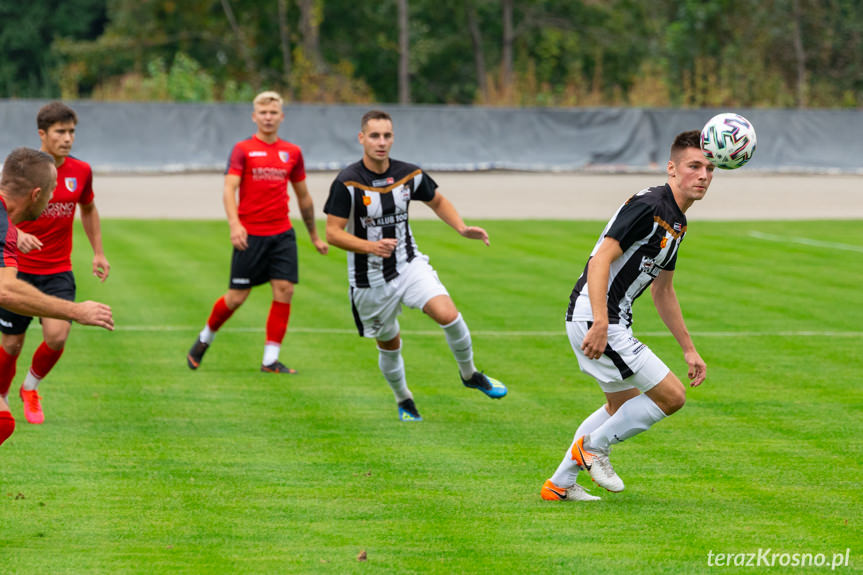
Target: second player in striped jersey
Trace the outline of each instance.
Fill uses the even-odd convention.
[[[413,200],[425,202],[439,218],[467,238],[481,240],[488,246],[488,235],[483,228],[466,225],[450,201],[438,192],[435,181],[415,165],[391,159],[389,155],[394,136],[392,118],[383,111],[370,111],[363,116],[358,140],[363,147],[363,158],[340,172],[332,185],[324,210],[327,215],[327,241],[347,251],[350,292],[353,315],[360,335],[376,339],[379,352],[379,367],[396,397],[400,421],[417,421],[422,420],[406,382],[398,317],[403,305],[423,311],[440,325],[458,365],[462,382],[466,387],[478,389],[491,398],[502,398],[508,389],[500,382],[478,371],[474,365],[471,335],[465,322],[425,255],[418,248],[408,221],[409,204]]]

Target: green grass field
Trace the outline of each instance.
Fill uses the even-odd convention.
[[[115,309],[115,333],[75,325],[64,358],[40,388],[47,421],[42,427],[26,424],[16,393],[41,334],[31,329],[9,400],[19,427],[0,452],[0,573],[704,573],[829,572],[833,553],[849,553],[850,565],[836,572],[862,572],[863,401],[859,379],[863,371],[863,226],[860,221],[698,223],[696,210],[679,258],[675,285],[691,333],[708,366],[708,378],[679,413],[616,448],[611,458],[628,488],[597,503],[569,504],[540,501],[538,489],[558,464],[580,420],[603,402],[598,386],[580,373],[562,327],[565,303],[603,222],[486,222],[492,247],[462,239],[440,222],[415,222],[414,232],[472,329],[477,365],[510,386],[510,396],[497,402],[462,387],[441,330],[419,312],[408,309],[401,319],[408,379],[425,422],[399,424],[392,395],[378,370],[374,344],[355,335],[348,302],[344,252],[317,256],[301,231],[301,278],[281,359],[301,372],[296,377],[259,374],[270,288],[260,287],[220,333],[197,373],[186,368],[184,355],[228,281],[228,226],[222,222],[105,221],[102,226],[113,274],[104,286],[88,275],[90,256],[84,235],[75,237],[79,298],[105,300]],[[777,553],[825,553],[827,567],[711,568],[708,554],[756,553],[768,548]],[[685,378],[683,357],[645,295],[636,308],[635,332]]]

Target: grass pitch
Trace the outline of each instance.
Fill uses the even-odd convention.
[[[425,422],[399,424],[392,395],[378,370],[374,343],[355,336],[348,302],[344,252],[318,257],[299,225],[301,276],[281,359],[301,372],[297,377],[258,373],[270,294],[260,286],[220,333],[197,373],[186,368],[184,355],[228,281],[228,227],[222,222],[104,221],[104,239],[113,274],[103,286],[90,276],[86,238],[78,235],[75,261],[80,299],[98,299],[112,304],[118,329],[113,333],[75,325],[63,359],[41,386],[46,424],[27,425],[15,394],[41,334],[30,331],[10,399],[19,428],[0,450],[0,572],[19,573],[700,573],[715,571],[717,553],[824,554],[826,562],[847,551],[851,563],[839,572],[861,572],[861,518],[863,323],[863,227],[860,222],[791,222],[701,223],[694,212],[674,283],[690,330],[708,366],[708,378],[679,413],[614,449],[612,460],[628,489],[592,504],[541,502],[538,488],[557,466],[580,420],[603,402],[598,386],[579,372],[562,326],[568,296],[603,222],[486,222],[492,246],[462,239],[440,222],[414,222],[414,231],[472,330],[477,365],[510,386],[510,396],[497,402],[462,387],[441,330],[417,311],[406,311],[401,320],[408,379]],[[683,356],[644,295],[636,307],[636,333],[685,378]],[[769,572],[787,572],[778,558]],[[763,566],[733,572],[764,572]]]

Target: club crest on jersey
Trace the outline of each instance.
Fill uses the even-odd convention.
[[[394,183],[394,179],[393,177],[389,177],[387,178],[380,179],[372,181],[372,186],[375,187],[379,187],[387,185],[390,185]]]
[[[369,196],[363,196],[362,200],[365,207],[371,205],[372,201],[372,198]]]
[[[64,181],[66,189],[70,192],[75,192],[78,186],[76,177],[65,177]]]
[[[285,151],[280,151],[278,153],[279,157],[282,161],[282,162],[286,163],[288,162],[290,157],[289,152]]]
[[[665,248],[667,244],[668,240],[668,238],[667,237],[663,237],[661,240],[660,244],[660,248]]]

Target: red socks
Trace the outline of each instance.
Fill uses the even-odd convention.
[[[266,343],[271,344],[280,345],[285,335],[290,315],[291,304],[281,302],[273,301],[271,306],[266,325]]]
[[[18,356],[9,355],[1,345],[0,347],[0,396],[6,396],[16,373],[16,364]]]
[[[207,324],[211,331],[215,332],[233,315],[234,311],[227,307],[224,296],[222,296],[214,305],[211,313],[208,319]]]
[[[30,370],[35,377],[41,380],[48,374],[63,354],[64,348],[57,350],[52,349],[43,341],[34,354]]]
[[[9,411],[0,411],[0,445],[2,445],[9,436],[11,436],[15,428],[15,420]]]

